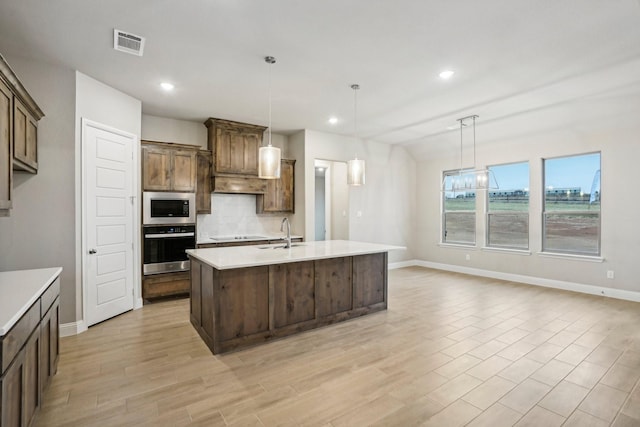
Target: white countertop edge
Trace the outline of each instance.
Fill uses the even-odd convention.
[[[232,250],[236,251],[240,248],[253,251],[286,250],[284,249],[259,249],[259,247],[266,246],[277,246],[280,244],[253,246],[239,246],[231,247],[195,249],[185,251],[190,255],[204,263],[213,267],[219,270],[225,270],[282,264],[332,258],[351,256],[364,255],[376,253],[388,252],[392,250],[406,250],[406,247],[381,244],[377,243],[353,242],[358,244],[369,245],[371,247],[362,249],[343,251],[336,251],[329,253],[317,255],[318,254],[288,258],[260,260],[246,260],[238,262],[234,264],[229,263],[222,265],[204,255],[209,251],[217,251]],[[319,242],[305,242],[304,245],[312,245]]]
[[[29,275],[42,273],[46,277],[48,276],[37,291],[25,302],[15,314],[1,325],[0,326],[0,337],[4,337],[34,303],[41,297],[44,292],[60,275],[62,271],[62,267],[52,267],[54,268],[49,268],[0,272],[0,283],[6,280],[20,280],[21,276],[23,281],[25,276]]]

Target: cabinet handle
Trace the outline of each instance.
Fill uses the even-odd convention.
[[[97,252],[97,250],[95,249],[91,249],[90,251],[89,249],[89,254],[96,254]]]

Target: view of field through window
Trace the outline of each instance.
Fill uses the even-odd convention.
[[[585,154],[543,160],[544,171],[543,182],[544,193],[542,243],[542,251],[586,255],[600,255],[600,216],[601,188],[600,153]],[[499,186],[496,190],[443,191],[443,231],[442,242],[474,245],[476,240],[476,199],[486,196],[488,201],[486,214],[487,246],[511,249],[529,249],[529,168],[528,161],[489,167],[494,175]],[[461,175],[458,171],[444,173],[444,188],[452,188],[451,181]]]

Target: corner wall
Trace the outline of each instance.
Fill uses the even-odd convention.
[[[46,63],[33,61],[7,55],[5,57],[24,85],[45,114],[38,125],[38,173],[34,175],[21,172],[14,172],[13,208],[9,217],[0,218],[0,271],[57,267],[63,267],[61,278],[60,317],[61,324],[77,320],[75,309],[77,285],[76,281],[75,248],[76,239],[74,177],[75,172],[74,133],[75,71]]]

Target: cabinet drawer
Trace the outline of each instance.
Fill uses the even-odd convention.
[[[41,311],[41,315],[44,316],[60,293],[60,280],[58,277],[45,291],[42,296],[40,300]]]
[[[0,353],[2,373],[6,370],[11,362],[26,342],[28,338],[40,322],[40,302],[38,299],[5,336],[2,341],[2,348]]]

